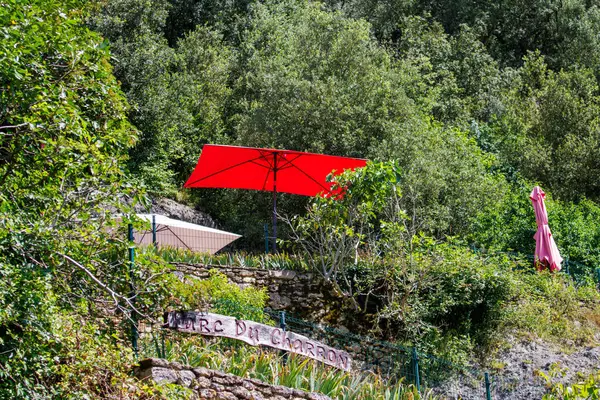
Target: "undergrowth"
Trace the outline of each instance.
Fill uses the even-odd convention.
[[[209,266],[232,266],[246,268],[252,268],[274,270],[283,270],[306,271],[310,271],[310,266],[307,260],[303,257],[282,252],[274,254],[253,254],[244,252],[212,254],[195,252],[190,250],[167,247],[160,247],[156,249],[152,247],[146,247],[142,251],[153,253],[159,256],[165,261],[171,263],[180,263],[199,264]]]
[[[258,349],[226,339],[214,339],[208,340],[201,337],[184,337],[171,335],[165,342],[165,358],[170,361],[175,361],[195,367],[202,367],[221,371],[246,378],[254,378],[273,385],[280,385],[312,392],[318,392],[338,400],[362,399],[385,400],[433,400],[438,399],[431,390],[423,390],[419,393],[414,386],[402,380],[394,384],[385,381],[375,374],[369,373],[348,373],[296,355],[290,354],[284,357],[276,352],[263,349]],[[146,337],[145,347],[148,351],[141,355],[149,357],[153,355],[153,344],[150,337]]]

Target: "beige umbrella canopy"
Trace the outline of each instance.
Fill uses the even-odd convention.
[[[156,224],[156,243],[162,247],[170,247],[186,249],[197,252],[203,252],[213,254],[242,236],[240,235],[183,221],[169,218],[165,216],[157,214],[137,214],[138,218],[150,222],[150,228],[147,230],[138,230],[134,232],[134,242],[141,245],[151,245],[153,241],[152,223],[153,217]]]

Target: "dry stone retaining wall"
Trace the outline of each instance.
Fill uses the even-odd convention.
[[[174,362],[169,362],[162,359],[151,358],[141,361],[135,375],[140,379],[151,379],[158,383],[167,383],[178,384],[193,390],[195,399],[236,400],[282,400],[286,399],[295,400],[331,400],[328,396],[316,393],[309,393],[301,390],[278,386],[270,385],[255,379],[245,379],[237,376],[203,368],[193,368]]]
[[[226,275],[229,281],[243,287],[253,286],[259,288],[266,287],[269,298],[268,306],[275,310],[285,311],[309,320],[333,323],[339,323],[342,317],[343,299],[335,293],[333,289],[319,275],[307,272],[299,272],[288,270],[269,270],[228,266],[219,266],[196,264],[174,263],[176,270],[185,275],[192,276],[202,279],[208,278],[210,270],[215,269]]]

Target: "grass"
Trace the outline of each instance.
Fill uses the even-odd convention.
[[[286,253],[268,254],[251,254],[242,252],[232,253],[224,253],[212,255],[207,253],[194,252],[189,250],[166,247],[154,248],[150,246],[141,249],[141,251],[154,253],[159,256],[165,261],[171,263],[181,263],[198,264],[220,266],[231,266],[245,268],[251,268],[273,270],[291,270],[303,272],[310,270],[310,266],[306,259],[299,256],[291,255]]]
[[[594,285],[578,285],[569,277],[565,275],[552,275],[548,273],[537,273],[535,274],[521,274],[518,281],[514,281],[515,297],[519,301],[514,301],[508,306],[509,312],[505,322],[505,327],[520,333],[525,336],[529,334],[548,342],[560,344],[564,351],[568,352],[572,349],[585,345],[594,345],[598,342],[596,337],[600,327],[600,295]]]

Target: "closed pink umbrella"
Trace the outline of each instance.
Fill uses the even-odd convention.
[[[535,212],[537,225],[538,229],[534,237],[536,241],[535,258],[536,265],[541,266],[545,266],[549,268],[551,272],[560,271],[561,267],[562,258],[554,240],[548,224],[548,218],[544,200],[545,194],[539,186],[533,188],[530,196]]]

